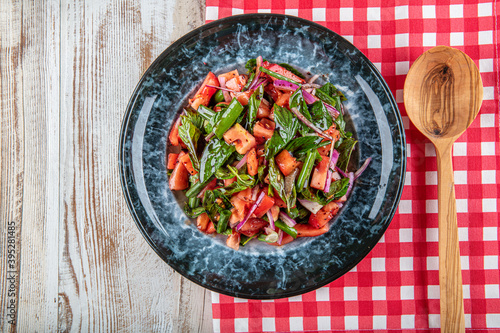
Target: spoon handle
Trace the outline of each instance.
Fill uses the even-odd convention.
[[[448,145],[436,146],[438,175],[438,207],[439,229],[439,270],[440,292],[440,310],[441,332],[465,332],[464,313],[462,282],[457,221],[455,194],[451,153],[452,141]]]

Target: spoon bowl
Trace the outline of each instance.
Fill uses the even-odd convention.
[[[407,113],[413,123],[434,145],[436,149],[438,177],[439,258],[440,304],[441,332],[465,332],[463,304],[463,297],[455,197],[451,153],[452,146],[455,141],[470,125],[478,114],[482,102],[483,92],[483,87],[478,68],[468,56],[459,50],[444,46],[439,46],[429,50],[420,56],[411,67],[406,78],[404,89],[404,101]]]

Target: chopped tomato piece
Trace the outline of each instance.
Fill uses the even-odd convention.
[[[275,204],[275,205],[272,206],[270,210],[274,221],[278,220],[279,216],[280,208],[279,206]]]
[[[275,102],[278,105],[282,107],[288,107],[289,105],[289,99],[292,93],[290,92],[286,92],[288,93],[282,93],[279,97]]]
[[[249,237],[251,237],[257,233],[270,223],[268,223],[268,222],[263,219],[259,218],[249,218],[239,231],[240,233],[245,235]]]
[[[247,202],[251,202],[252,200],[252,188],[248,188],[235,194],[235,196]]]
[[[247,157],[247,166],[248,174],[252,176],[253,176],[257,175],[258,171],[258,162],[255,148],[252,148],[248,154]]]
[[[270,139],[273,135],[276,126],[274,122],[268,119],[264,118],[263,118],[255,124],[253,131],[253,133],[256,139],[258,144],[261,144]]]
[[[325,224],[323,227],[319,228],[314,227],[308,224],[298,224],[294,226],[297,231],[297,237],[313,237],[318,236],[327,232],[328,232],[329,228],[328,224]]]
[[[172,127],[169,135],[169,139],[172,145],[177,146],[182,142],[182,141],[178,133],[178,129],[181,124],[181,118],[179,117],[173,125]]]
[[[233,229],[233,233],[230,235],[228,237],[226,241],[227,246],[237,251],[239,248],[240,240],[241,238],[239,233],[234,230]]]
[[[226,87],[229,89],[240,92],[243,89],[244,85],[245,84],[242,84],[239,76],[238,76],[231,79],[226,82]]]
[[[293,237],[288,234],[284,233],[283,236],[282,240],[281,245],[284,245],[289,243],[293,241],[294,239]],[[274,243],[269,243],[270,245],[277,246],[281,246],[276,242]]]
[[[221,74],[218,76],[219,82],[221,77],[225,79],[225,82],[229,82],[228,81],[239,76],[238,70],[236,68],[235,70],[222,74]]]
[[[342,203],[346,201],[347,200],[347,196],[345,195],[336,200],[334,201],[337,202]]]
[[[207,234],[211,234],[215,233],[216,230],[214,225],[212,221],[211,220],[208,224],[206,231]]]
[[[248,151],[256,146],[256,142],[255,138],[238,123],[237,123],[224,133],[223,136],[226,143],[230,144],[234,143],[237,152],[241,154],[246,154]]]
[[[294,74],[290,71],[277,64],[270,64],[270,65],[267,69],[274,72],[282,75],[290,79],[300,83],[305,83],[305,80],[301,78]],[[272,77],[270,78],[274,81],[278,79]]]
[[[278,167],[285,177],[292,173],[299,165],[299,163],[287,150],[283,150],[281,153],[276,156],[275,160]]]
[[[267,194],[267,190],[263,190],[265,194],[263,199],[254,212],[255,216],[259,218],[265,215],[270,208],[275,204],[275,202],[274,198],[268,196]]]
[[[274,188],[274,194],[273,198],[275,201],[275,203],[278,207],[283,208],[287,208],[287,207],[286,203],[282,200],[278,193]]]
[[[323,227],[324,226],[338,213],[339,209],[339,208],[338,204],[334,202],[330,202],[322,208],[315,214],[310,215],[308,223],[313,227],[318,229]]]
[[[272,99],[274,101],[278,100],[280,96],[282,93],[273,86],[275,85],[269,84],[265,86],[264,90]]]
[[[242,199],[236,196],[233,196],[230,200],[231,203],[233,207],[231,210],[231,216],[229,221],[231,228],[235,226],[244,219],[247,211],[247,207],[249,203]]]
[[[167,169],[172,170],[170,169],[174,169],[177,162],[177,161],[179,154],[174,153],[170,153],[168,156]]]
[[[224,179],[224,187],[226,187],[233,183],[237,180],[236,177],[235,177],[228,179]]]
[[[236,96],[236,99],[244,106],[246,106],[248,103],[251,96],[253,92],[254,91],[248,90],[247,91],[240,93],[239,92]]]
[[[194,168],[190,159],[189,154],[185,154],[179,158],[179,162],[183,163],[186,168],[191,175],[194,175],[198,173]]]
[[[207,85],[215,86],[219,86],[219,82],[217,78],[213,72],[209,72],[206,77],[202,85],[197,92],[194,98],[189,100],[190,105],[193,109],[197,110],[200,105],[208,106],[210,100],[213,95],[218,90],[215,88],[207,87]]]
[[[329,164],[329,158],[326,156],[321,156],[322,159],[314,169],[312,178],[310,186],[316,189],[323,190],[325,186],[327,173]]]
[[[258,109],[256,117],[259,119],[269,117],[271,112],[269,102],[266,101],[268,100],[263,99],[262,100]]]
[[[334,139],[334,143],[339,140],[340,136],[340,132],[336,129],[336,127],[335,123],[327,130],[323,132],[329,135]],[[321,156],[322,155],[329,156],[331,148],[331,144],[328,145],[317,149]],[[327,141],[327,139],[322,140],[325,141]]]
[[[189,173],[183,163],[177,163],[171,175],[169,180],[169,184],[170,190],[183,190],[188,188],[189,186]]]
[[[210,220],[207,214],[205,212],[197,217],[197,227],[200,231],[205,232],[206,232]]]

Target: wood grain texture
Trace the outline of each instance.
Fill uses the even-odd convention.
[[[204,22],[204,1],[99,1],[91,2],[69,1],[22,2],[1,0],[0,15],[1,132],[0,235],[0,330],[39,331],[138,331],[207,332],[212,330],[210,293],[180,276],[161,260],[147,244],[132,220],[123,198],[118,173],[118,136],[124,112],[130,96],[141,75],[155,58],[176,39]],[[14,281],[15,325],[8,324],[7,309],[9,298],[8,242],[15,242],[14,271],[18,273]],[[14,233],[9,234],[9,224],[14,221]]]
[[[483,88],[479,70],[471,59],[461,51],[445,46],[439,46],[429,50],[419,57],[411,67],[406,79],[404,89],[404,102],[408,115],[417,128],[432,141],[436,149],[438,177],[439,258],[440,308],[441,332],[465,332],[463,296],[458,234],[456,206],[451,150],[454,142],[468,127],[478,114],[482,102]]]

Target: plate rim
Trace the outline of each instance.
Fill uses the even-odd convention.
[[[350,271],[364,259],[373,249],[377,245],[391,223],[393,219],[400,202],[405,182],[407,162],[406,136],[401,114],[396,101],[387,83],[376,66],[369,60],[367,56],[349,41],[334,31],[317,23],[299,17],[281,14],[265,13],[251,13],[230,16],[207,23],[190,31],[178,39],[159,54],[142,75],[134,89],[125,110],[121,125],[119,139],[118,160],[121,186],[127,206],[137,227],[146,241],[160,258],[171,268],[185,278],[198,285],[211,291],[232,297],[263,300],[287,298],[311,292],[336,280]],[[242,18],[247,19],[275,19],[299,21],[318,29],[334,35],[355,48],[364,62],[371,70],[379,81],[387,97],[395,115],[397,126],[401,134],[401,176],[396,193],[395,200],[387,217],[387,222],[381,228],[380,237],[375,237],[374,242],[365,248],[358,257],[343,269],[325,279],[310,286],[296,291],[287,291],[277,294],[256,295],[234,291],[229,291],[204,284],[187,275],[184,271],[175,268],[167,257],[158,247],[147,232],[139,217],[127,185],[127,166],[125,159],[124,147],[126,143],[128,126],[132,115],[133,107],[139,96],[139,92],[145,80],[163,59],[176,48],[193,37],[205,31],[216,27],[221,24],[237,21]]]

